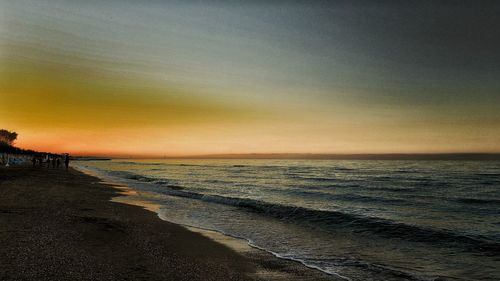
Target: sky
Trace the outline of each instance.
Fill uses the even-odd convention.
[[[0,128],[16,131],[19,135],[16,146],[38,150],[86,155],[163,156],[233,153],[393,153],[500,152],[500,2],[487,1],[327,1],[124,1],[0,0]]]

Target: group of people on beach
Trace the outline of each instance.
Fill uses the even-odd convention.
[[[48,168],[52,167],[53,168],[59,168],[63,160],[61,159],[64,158],[64,164],[66,169],[70,168],[69,167],[69,154],[65,153],[62,158],[58,155],[48,155],[48,154],[44,157],[42,157],[34,155],[32,159],[33,168],[37,166],[37,164],[41,167],[45,166],[44,165]]]

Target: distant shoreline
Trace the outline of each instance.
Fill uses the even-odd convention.
[[[314,160],[471,160],[494,161],[500,161],[500,153],[415,153],[409,154],[401,153],[379,154],[330,154],[296,153],[255,153],[253,154],[216,154],[198,155],[176,156],[165,156],[161,157],[157,156],[132,156],[128,157],[120,156],[101,157],[97,156],[74,156],[75,160],[84,161],[106,160],[117,159],[177,159],[264,159],[277,159]]]

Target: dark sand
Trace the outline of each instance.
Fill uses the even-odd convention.
[[[262,251],[239,251],[219,243],[199,233],[192,232],[181,226],[160,220],[156,214],[140,207],[109,201],[120,194],[119,190],[103,183],[98,179],[73,170],[19,167],[0,167],[0,280],[335,280],[333,276],[309,269],[296,262],[284,261]]]

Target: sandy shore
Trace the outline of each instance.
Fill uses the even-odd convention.
[[[120,191],[94,177],[72,170],[19,167],[2,168],[0,170],[0,280],[335,280],[334,277],[307,268],[298,263],[279,259],[267,253],[246,247],[234,240],[221,235],[190,231],[183,227],[160,220],[155,213],[138,206],[134,206],[110,200],[120,195]]]

